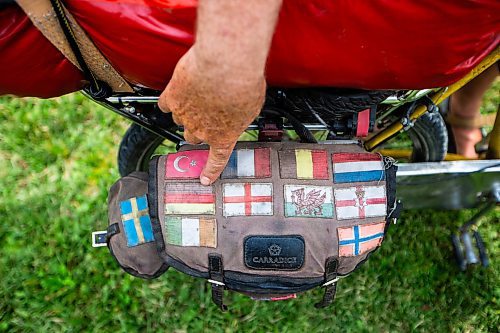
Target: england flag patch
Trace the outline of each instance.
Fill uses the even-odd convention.
[[[230,183],[223,185],[223,215],[227,217],[230,216],[259,216],[273,215],[273,203],[272,184],[268,183]]]
[[[334,190],[336,217],[339,220],[352,219],[363,219],[369,217],[373,217],[386,216],[387,212],[386,203],[386,191],[385,186],[355,186],[357,187],[342,188],[338,188]]]

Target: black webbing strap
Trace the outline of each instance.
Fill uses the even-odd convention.
[[[106,240],[107,244],[109,244],[111,237],[115,235],[120,233],[120,231],[118,223],[114,223],[110,225],[109,225],[107,229],[106,236]]]
[[[111,89],[107,84],[97,79],[87,65],[80,50],[74,33],[60,0],[50,0],[52,6],[55,12],[60,25],[80,67],[86,79],[90,82],[89,93],[95,98],[104,98],[110,95]]]
[[[212,286],[212,301],[223,311],[227,311],[227,306],[223,302],[224,285],[223,280],[223,266],[222,257],[217,254],[209,254],[209,281]]]
[[[315,308],[323,308],[329,306],[333,301],[335,297],[338,278],[337,279],[338,259],[333,257],[328,257],[325,263],[325,282],[323,286],[325,287],[325,291],[323,297],[321,301],[315,304]]]

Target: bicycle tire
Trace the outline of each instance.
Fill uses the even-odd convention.
[[[437,112],[427,112],[419,118],[417,120],[412,128],[407,132],[413,144],[413,148],[411,162],[435,162],[444,160],[448,147],[448,134],[445,123],[441,115]]]
[[[150,160],[154,152],[165,139],[162,137],[134,123],[128,128],[121,141],[118,152],[118,167],[120,175],[123,177],[135,171],[148,171],[149,160]]]

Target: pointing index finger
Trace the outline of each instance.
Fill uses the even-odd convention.
[[[204,185],[209,185],[213,183],[220,175],[225,167],[229,159],[236,142],[235,142],[228,146],[222,147],[211,146],[207,162],[201,174],[200,178],[200,182]]]

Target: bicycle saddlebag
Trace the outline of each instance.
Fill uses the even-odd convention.
[[[148,178],[148,174],[143,172],[134,172],[129,175],[118,180],[110,189],[108,199],[108,212],[109,224],[106,235],[108,248],[119,264],[126,272],[135,276],[148,279],[157,277],[166,271],[168,267],[157,253],[156,246],[154,240],[152,228],[149,216],[149,208],[147,196]]]
[[[377,154],[368,153],[356,144],[248,143],[238,143],[219,181],[208,187],[200,185],[198,178],[208,156],[207,146],[183,146],[179,152],[154,158],[150,165],[148,192],[149,213],[158,255],[165,264],[192,276],[208,279],[212,286],[214,302],[224,310],[222,297],[224,289],[235,290],[259,299],[278,299],[322,285],[326,287],[324,298],[317,306],[326,306],[334,299],[337,279],[352,272],[382,243],[390,218],[395,217],[396,208],[395,189],[396,167],[392,160]],[[120,249],[134,251],[134,246]],[[119,210],[118,206],[110,206],[110,210]],[[150,242],[138,246],[150,246]]]

